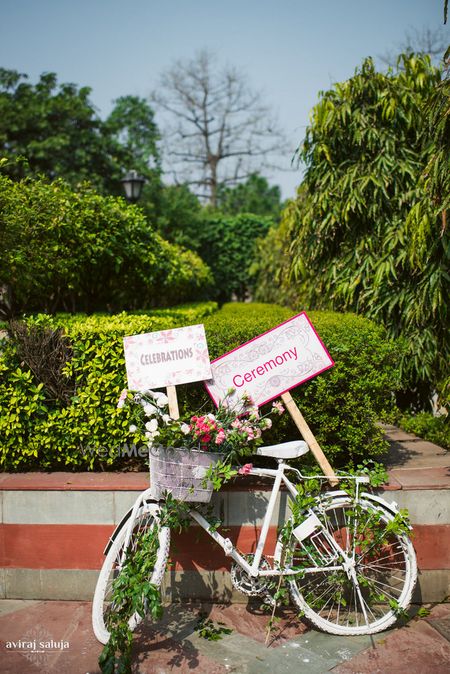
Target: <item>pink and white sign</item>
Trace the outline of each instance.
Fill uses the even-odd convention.
[[[211,362],[212,379],[204,383],[216,406],[224,398],[229,389],[235,389],[233,396],[228,399],[231,404],[238,402],[244,392],[248,393],[258,407],[332,367],[334,363],[305,312],[296,316]]]
[[[203,324],[173,329],[124,337],[124,348],[128,385],[129,390],[139,391],[209,379],[212,375],[205,333]]]

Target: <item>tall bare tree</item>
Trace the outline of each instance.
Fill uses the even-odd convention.
[[[445,50],[448,44],[448,31],[441,25],[436,28],[423,27],[421,30],[416,28],[411,31],[407,31],[404,38],[393,51],[389,51],[382,55],[379,55],[380,60],[386,65],[391,66],[396,66],[399,54],[402,53],[413,53],[428,54],[435,65],[439,64],[443,58]]]
[[[274,158],[282,152],[284,147],[284,138],[270,109],[264,102],[260,92],[251,90],[245,75],[233,67],[218,68],[216,56],[211,52],[203,49],[192,59],[186,62],[178,61],[161,76],[158,90],[151,97],[156,108],[165,111],[168,123],[165,133],[167,148],[166,156],[175,180],[192,185],[197,195],[204,198],[216,207],[218,186],[233,185],[246,179],[254,172],[274,165]]]

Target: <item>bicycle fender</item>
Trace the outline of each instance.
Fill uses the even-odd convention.
[[[399,514],[398,506],[396,502],[389,503],[382,498],[370,493],[364,492],[361,494],[361,498],[365,498],[374,502],[378,504],[394,516]]]
[[[363,492],[360,494],[360,498],[373,502],[381,507],[395,517],[399,512],[397,504],[395,502],[389,503],[382,498],[373,494],[367,492]],[[326,497],[336,498],[343,497],[349,497],[348,493],[340,489],[339,491],[326,492]]]
[[[118,534],[125,524],[129,519],[132,513],[133,507],[131,507],[125,514],[112,533],[104,550],[104,555],[106,556],[111,546]],[[152,499],[150,500],[146,500],[146,503],[158,503],[157,500]]]

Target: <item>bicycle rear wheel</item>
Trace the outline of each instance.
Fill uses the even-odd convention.
[[[92,619],[93,629],[96,637],[101,643],[106,644],[110,636],[108,625],[110,617],[118,608],[112,600],[113,583],[121,572],[121,559],[129,522],[125,523],[117,533],[107,554],[98,578],[93,600],[92,611]],[[149,582],[157,588],[159,588],[163,580],[170,544],[170,528],[159,525],[158,517],[159,507],[155,504],[149,504],[140,509],[137,514],[131,535],[127,551],[127,557],[130,558],[136,550],[138,542],[143,535],[156,529],[157,533],[156,549],[154,553],[153,569],[149,572]],[[136,612],[129,615],[128,625],[132,631],[142,621],[142,617]]]
[[[323,497],[312,509],[322,525],[300,542],[293,533],[284,551],[284,565],[281,556],[281,541],[277,547],[280,566],[292,568],[315,568],[314,572],[300,571],[298,576],[287,578],[292,600],[313,624],[328,633],[344,635],[371,634],[384,630],[395,622],[401,613],[409,606],[417,576],[417,568],[414,548],[393,512],[362,498],[357,503],[351,497],[334,495],[330,497]],[[330,541],[330,536],[337,545]]]

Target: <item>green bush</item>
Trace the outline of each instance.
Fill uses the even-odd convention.
[[[63,326],[71,342],[73,357],[64,370],[64,376],[75,385],[76,394],[68,404],[53,399],[43,382],[37,379],[19,356],[17,345],[5,339],[0,360],[0,405],[3,411],[0,421],[1,465],[4,470],[50,469],[121,469],[145,465],[145,458],[118,457],[116,449],[127,442],[130,450],[134,438],[129,432],[129,413],[116,408],[118,396],[126,384],[122,336],[204,322],[211,359],[217,357],[291,317],[294,313],[277,305],[257,304],[227,304],[217,313],[213,303],[196,306],[159,310],[143,315],[121,314],[114,316],[39,316],[28,319],[28,326],[54,330]],[[386,338],[384,330],[367,319],[353,315],[328,312],[310,312],[309,316],[336,363],[333,368],[292,391],[293,396],[333,466],[338,467],[348,462],[380,456],[387,447],[376,421],[387,418],[393,408],[393,394],[398,384],[399,346]],[[213,406],[202,384],[189,384],[177,387],[181,414],[190,414],[202,407],[209,410]],[[299,433],[286,413],[265,437],[268,443],[297,438]]]
[[[253,279],[250,274],[250,268],[254,260],[258,237],[264,237],[273,223],[271,218],[266,216],[249,214],[243,214],[232,216],[206,212],[202,217],[200,227],[197,233],[198,249],[202,258],[211,269],[214,277],[215,285],[215,292],[214,296],[220,303],[228,301],[235,297],[243,302],[250,293],[253,285]]]
[[[44,311],[114,311],[166,305],[204,298],[212,278],[209,270],[195,253],[169,243],[156,233],[138,208],[126,204],[124,199],[99,195],[86,185],[80,185],[76,194],[64,181],[27,180],[15,182],[0,174],[0,290],[9,290],[9,313]]]
[[[122,338],[127,335],[172,328],[201,322],[217,308],[213,302],[136,315],[124,313],[114,316],[40,315],[26,319],[30,329],[39,327],[43,330],[64,328],[72,346],[73,356],[64,371],[65,378],[74,382],[76,393],[68,405],[56,400],[43,381],[39,381],[25,362],[16,344],[10,339],[3,339],[0,349],[0,405],[2,412],[0,419],[0,464],[3,470],[54,469],[122,468],[136,461],[118,460],[116,449],[129,439],[127,415],[118,413],[116,406],[120,392],[126,384],[126,377]]]
[[[436,417],[432,414],[427,412],[421,412],[414,415],[405,415],[400,418],[399,424],[402,429],[419,437],[434,443],[450,451],[450,417],[446,415]]]
[[[387,444],[376,422],[390,417],[394,410],[394,392],[399,385],[398,363],[401,345],[387,338],[385,330],[370,320],[351,314],[341,314],[332,312],[308,311],[308,315],[336,364],[333,368],[291,391],[293,397],[321,446],[334,466],[382,455],[387,450]],[[278,305],[256,304],[226,304],[221,311],[207,319],[205,324],[211,358],[214,358],[291,317],[295,313]],[[271,439],[266,433],[266,442],[275,442],[298,437],[298,432],[286,413],[280,419],[280,423],[273,431]]]

